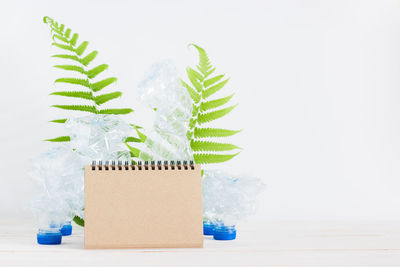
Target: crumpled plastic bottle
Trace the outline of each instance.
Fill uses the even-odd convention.
[[[236,238],[236,232],[235,225],[241,220],[255,213],[257,206],[257,196],[263,191],[265,186],[259,178],[247,176],[236,175],[220,170],[205,170],[202,181],[202,192],[204,225],[204,235],[214,235],[214,239],[221,240],[231,240]]]
[[[38,185],[39,194],[32,204],[32,209],[37,220],[39,229],[37,237],[39,244],[58,244],[61,242],[60,231],[65,222],[72,219],[75,214],[82,212],[84,203],[83,196],[83,165],[79,156],[67,145],[61,145],[47,151],[40,156],[33,160],[29,170],[29,174]]]
[[[145,143],[145,147],[142,151],[139,157],[145,160],[193,160],[193,155],[189,142],[186,136],[188,129],[193,107],[190,96],[179,80],[177,72],[175,67],[171,61],[163,61],[152,65],[145,78],[138,86],[138,96],[140,101],[156,111],[156,116],[152,131],[146,133],[147,137]]]
[[[65,124],[65,126],[71,139],[70,144],[84,160],[86,164],[90,164],[92,160],[130,160],[130,154],[124,143],[125,139],[133,133],[134,131],[133,127],[124,121],[119,116],[113,115],[108,115],[92,114],[87,116],[68,119]]]
[[[39,229],[37,237],[39,244],[59,244],[61,241],[60,234],[69,235],[71,231],[70,221],[76,215],[84,219],[84,166],[91,163],[95,159],[130,159],[130,154],[123,142],[134,130],[130,125],[116,116],[110,115],[90,115],[83,117],[69,119],[65,124],[71,138],[71,142],[64,143],[47,151],[33,160],[28,173],[36,183],[38,185],[39,195],[33,203],[32,208],[38,223]]]

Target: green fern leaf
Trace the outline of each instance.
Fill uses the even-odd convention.
[[[200,82],[202,82],[204,79],[202,75],[200,73],[193,69],[189,67],[188,67],[190,74],[191,75]]]
[[[58,123],[64,123],[68,120],[66,119],[55,119],[57,120],[52,120],[49,122]]]
[[[49,95],[55,95],[68,97],[79,98],[90,100],[93,100],[93,96],[91,92],[77,91],[66,91],[62,92],[54,92]]]
[[[75,216],[73,219],[74,222],[78,225],[82,227],[84,227],[84,219],[78,216]]]
[[[47,139],[43,141],[56,142],[68,142],[70,141],[70,137],[68,136],[62,136],[55,138],[51,139]]]
[[[138,138],[134,137],[127,137],[125,141],[125,142],[129,142],[142,143],[142,140]]]
[[[223,88],[230,79],[221,80],[226,76],[224,74],[218,75],[214,77],[208,78],[216,69],[211,64],[208,56],[204,49],[198,46],[193,44],[199,55],[199,63],[195,66],[199,72],[189,67],[187,69],[187,75],[191,85],[189,85],[182,81],[182,85],[186,88],[193,101],[193,106],[192,117],[189,122],[189,129],[186,134],[187,137],[190,142],[192,150],[196,152],[200,151],[205,153],[195,153],[194,157],[196,162],[201,164],[216,163],[223,162],[231,159],[238,154],[229,154],[225,155],[221,154],[207,153],[208,152],[228,151],[240,149],[238,146],[228,143],[217,142],[210,140],[197,140],[200,138],[218,138],[231,136],[239,132],[231,130],[216,128],[200,128],[199,125],[211,122],[224,116],[231,112],[237,105],[224,108],[220,108],[230,101],[234,94],[217,99],[205,100]]]
[[[98,112],[95,106],[79,105],[52,105],[52,107],[54,107],[66,110],[70,110],[81,111],[93,113],[98,113]]]
[[[217,68],[212,68],[212,69],[208,71],[206,77],[207,77],[213,73],[216,69]]]
[[[56,34],[62,36],[63,34],[58,28],[52,27],[51,28],[51,32],[52,34]]]
[[[92,61],[94,60],[98,53],[98,51],[93,51],[81,60],[81,63],[86,66]]]
[[[70,51],[75,51],[75,50],[72,46],[68,45],[58,44],[60,43],[53,42],[52,45],[58,47],[58,48]]]
[[[132,112],[133,112],[133,110],[129,108],[124,108],[120,109],[107,109],[101,110],[97,113],[102,114],[110,114],[119,115],[128,114]]]
[[[82,42],[80,46],[76,49],[76,54],[80,56],[80,55],[84,54],[83,53],[86,49],[88,45],[88,43],[89,42],[85,41],[83,42]]]
[[[74,33],[70,41],[70,44],[73,46],[75,46],[77,41],[79,37],[80,36],[76,33]]]
[[[52,23],[53,21],[53,19],[49,18],[51,17],[45,16],[43,18],[43,22],[47,24],[48,23]]]
[[[61,41],[69,44],[69,43],[68,39],[58,34],[54,34],[53,36],[53,40],[57,39]]]
[[[139,137],[143,143],[146,141],[147,137],[146,135],[142,133],[139,129],[141,129],[141,127],[134,126],[137,133]]]
[[[113,77],[111,77],[92,84],[91,87],[92,90],[96,92],[99,91],[109,85],[117,81],[117,78]]]
[[[61,24],[59,29],[60,29],[61,32],[64,32],[65,25],[63,24]]]
[[[81,85],[88,88],[91,88],[90,85],[89,81],[85,79],[75,78],[60,78],[56,80],[55,79],[55,83],[67,83],[72,84]]]
[[[182,85],[186,88],[189,94],[194,102],[197,103],[200,101],[201,97],[195,90],[182,80],[181,81]]]
[[[197,120],[199,124],[204,124],[202,123],[210,122],[217,119],[222,117],[232,111],[237,105],[235,105],[226,108],[210,112],[203,114],[199,114],[198,116],[198,120]]]
[[[80,58],[74,55],[62,54],[59,54],[51,56],[55,58],[60,58],[73,60],[77,62],[81,63]]]
[[[82,67],[74,65],[56,65],[53,67],[57,68],[70,71],[74,71],[78,72],[82,74],[86,74],[85,70]]]
[[[71,31],[72,30],[68,28],[65,32],[64,35],[66,38],[70,38]]]
[[[118,92],[114,92],[97,96],[94,99],[97,105],[100,105],[107,102],[111,100],[122,96],[122,93],[117,91]]]
[[[222,89],[229,80],[229,78],[209,88],[204,91],[202,96],[204,99],[208,99],[207,98],[221,89]]]
[[[197,79],[195,73],[194,75],[194,70],[189,67],[188,66],[187,71],[188,77],[192,84],[195,88],[198,91],[196,92],[201,92],[203,88],[202,87],[202,86],[198,80]]]
[[[211,151],[228,151],[230,150],[241,149],[235,145],[227,143],[222,143],[207,141],[198,141],[192,140],[190,145],[193,151],[206,151],[204,152]]]
[[[208,79],[204,81],[204,87],[206,87],[206,88],[212,85],[222,79],[225,75],[223,74],[221,75],[219,75],[212,78]]]
[[[235,134],[240,132],[242,130],[231,130],[216,128],[196,128],[194,131],[194,137],[197,138],[219,137],[226,137],[231,136]]]
[[[205,164],[218,163],[225,162],[231,159],[240,153],[239,151],[238,153],[234,154],[216,154],[200,153],[196,153],[193,155],[195,163],[198,164]]]
[[[214,100],[201,103],[200,108],[201,111],[205,111],[219,107],[227,103],[232,98],[234,94],[231,95],[223,98],[221,98]]]
[[[132,154],[130,154],[134,157],[138,158],[140,154],[141,151],[138,149],[131,146],[126,142],[125,143],[126,145]]]
[[[198,50],[199,56],[200,61],[198,67],[199,71],[206,77],[209,75],[208,72],[212,67],[210,63],[210,61],[207,54],[204,49],[194,44],[191,45],[193,46]]]
[[[92,69],[87,72],[88,78],[92,79],[96,77],[99,74],[104,71],[108,69],[108,65],[107,64],[104,64],[100,65]]]

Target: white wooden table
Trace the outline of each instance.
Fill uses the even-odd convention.
[[[144,266],[275,266],[378,266],[382,267],[391,266],[400,266],[400,221],[364,222],[278,222],[274,221],[258,222],[251,222],[237,226],[238,238],[234,241],[216,241],[206,237],[204,249],[106,250],[83,250],[83,231],[78,226],[74,226],[73,235],[69,237],[63,237],[63,244],[55,246],[43,246],[36,243],[36,235],[35,223],[30,221],[20,222],[0,220],[0,267],[17,266]]]

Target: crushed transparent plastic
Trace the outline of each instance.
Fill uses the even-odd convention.
[[[112,159],[129,160],[130,156],[129,152],[124,144],[125,139],[133,132],[133,128],[127,123],[116,116],[112,115],[90,115],[88,116],[70,119],[65,124],[71,141],[67,142],[49,150],[33,160],[28,173],[36,183],[39,189],[39,194],[32,204],[32,208],[38,223],[39,229],[44,229],[56,227],[61,228],[65,221],[69,221],[76,215],[84,219],[84,166],[91,163],[92,160],[99,159],[107,160]]]
[[[193,160],[193,154],[188,140],[186,135],[188,131],[193,108],[192,101],[190,96],[179,80],[177,72],[175,67],[171,61],[163,61],[152,65],[145,79],[138,85],[138,92],[139,100],[156,111],[156,115],[152,131],[146,133],[147,137],[145,142],[145,146],[139,156],[143,160],[155,159],[160,160]]]
[[[116,115],[105,115],[93,114],[87,116],[69,119],[65,124],[69,135],[71,139],[70,145],[75,149],[80,156],[84,158],[87,164],[96,159],[103,160],[109,160],[113,159],[128,160],[130,159],[130,154],[124,143],[125,139],[132,134],[134,130],[131,126]]]
[[[61,145],[47,151],[40,156],[33,160],[29,169],[29,174],[36,183],[38,188],[39,194],[32,204],[32,209],[38,223],[39,228],[43,229],[54,228],[60,228],[65,221],[70,220],[76,214],[83,216],[83,208],[84,204],[83,193],[83,164],[81,158],[67,145]]]
[[[238,221],[243,219],[255,213],[257,208],[257,199],[259,194],[264,190],[265,186],[261,179],[255,177],[236,175],[220,170],[205,170],[202,182],[203,218],[206,222],[208,221],[218,225],[222,225],[231,226],[236,225]]]

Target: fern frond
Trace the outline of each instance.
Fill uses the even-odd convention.
[[[193,155],[194,159],[197,164],[205,164],[218,163],[225,162],[231,159],[239,154],[241,152],[239,152],[235,154],[216,154],[200,153],[196,153]]]
[[[47,16],[42,19],[45,23],[49,24],[54,42],[51,44],[54,46],[64,50],[70,51],[70,53],[52,55],[51,57],[72,60],[80,64],[78,65],[67,64],[61,65],[56,65],[53,67],[68,71],[73,71],[82,74],[86,78],[58,78],[54,83],[64,83],[83,86],[89,88],[91,91],[64,91],[51,93],[51,95],[55,95],[73,98],[79,98],[91,101],[92,105],[54,105],[51,107],[68,110],[88,112],[96,114],[127,114],[134,111],[128,108],[121,108],[99,109],[98,106],[121,96],[121,92],[116,92],[106,93],[95,97],[92,92],[97,92],[118,80],[114,77],[108,78],[95,82],[91,82],[95,77],[107,69],[109,65],[102,64],[88,70],[85,68],[98,56],[98,51],[93,51],[83,56],[87,49],[89,43],[85,40],[77,47],[77,43],[79,36],[77,33],[72,34],[72,29],[65,29],[63,24],[60,25],[55,21]],[[47,139],[51,142],[70,141],[69,136]],[[74,220],[77,224],[84,225],[83,218],[75,217]],[[68,119],[59,119],[50,121],[56,123],[65,123]],[[126,140],[133,142],[141,142],[141,139],[133,137]]]
[[[134,137],[127,137],[125,141],[125,142],[129,142],[142,143],[142,140],[138,138]]]
[[[53,21],[53,19],[49,18],[51,17],[45,16],[43,18],[43,22],[46,23],[52,23]]]
[[[193,151],[206,151],[204,152],[211,151],[228,151],[237,149],[241,149],[235,145],[227,143],[223,143],[207,141],[198,141],[192,140],[191,143],[191,147]]]
[[[117,78],[113,77],[109,78],[108,78],[95,83],[91,84],[91,89],[96,92],[99,91],[109,85],[117,81]]]
[[[49,95],[55,95],[68,97],[79,98],[90,100],[93,100],[93,96],[91,92],[77,91],[66,91],[62,92],[54,92]]]
[[[122,96],[122,93],[118,91],[116,92],[114,92],[97,96],[94,99],[97,105],[100,105],[107,102],[111,100]]]
[[[80,55],[84,54],[83,53],[86,49],[88,45],[88,43],[89,42],[85,41],[81,43],[81,46],[80,44],[78,48],[77,46],[76,53],[76,54],[80,56]]]
[[[187,71],[188,77],[192,84],[195,88],[198,91],[196,92],[201,92],[202,90],[202,86],[198,80],[197,79],[194,73],[194,70],[189,67],[188,66]]]
[[[186,88],[189,94],[194,102],[197,103],[200,101],[201,97],[195,90],[182,80],[181,81],[182,85]]]
[[[70,41],[70,44],[73,46],[75,46],[77,41],[79,37],[80,36],[76,33],[74,33]]]
[[[72,30],[68,28],[65,32],[64,35],[66,38],[70,38],[71,31]]]
[[[205,122],[210,122],[217,119],[222,117],[232,111],[237,105],[235,105],[226,108],[198,115],[198,120],[196,121],[200,124],[207,123]]]
[[[229,80],[229,78],[225,80],[205,90],[202,95],[204,99],[206,99],[213,94],[217,92],[225,86],[225,85]]]
[[[70,110],[81,111],[93,113],[98,113],[98,112],[95,106],[81,105],[52,105],[52,107],[58,108],[66,110]]]
[[[134,126],[137,133],[139,137],[143,143],[146,141],[147,137],[146,135],[142,133],[139,129],[141,129],[141,127]]]
[[[54,42],[56,38],[57,39],[65,43],[69,44],[69,40],[66,38],[58,34],[54,34],[53,37]]]
[[[70,71],[74,71],[78,72],[82,74],[86,74],[85,70],[82,67],[74,65],[54,65],[55,68],[57,68]]]
[[[58,54],[51,56],[55,58],[60,58],[73,60],[77,62],[81,63],[80,58],[74,55],[62,54]]]
[[[200,108],[201,111],[205,111],[219,107],[227,103],[232,98],[234,94],[231,95],[223,98],[221,98],[201,103]]]
[[[225,75],[223,74],[221,75],[219,75],[212,78],[208,79],[204,81],[204,87],[206,87],[206,88],[212,85],[222,79]]]
[[[55,79],[55,83],[67,83],[72,84],[81,85],[88,88],[91,88],[90,85],[89,81],[85,79],[75,78],[60,78],[56,80]]]
[[[108,65],[107,64],[104,64],[100,65],[88,71],[87,72],[88,78],[92,79],[96,77],[99,74],[104,71],[108,69]]]
[[[207,77],[213,73],[216,69],[215,67],[213,68],[207,72],[206,78]]]
[[[187,69],[187,75],[190,82],[190,85],[182,81],[182,85],[186,88],[193,101],[193,106],[192,117],[189,122],[189,129],[186,134],[191,146],[192,150],[196,152],[200,151],[205,153],[195,153],[194,158],[196,163],[203,164],[225,162],[238,154],[230,154],[224,155],[220,154],[206,153],[207,152],[228,151],[240,149],[238,146],[228,143],[217,142],[210,140],[199,140],[199,138],[218,138],[231,136],[239,132],[231,130],[216,128],[200,128],[199,126],[223,117],[232,111],[236,105],[224,108],[220,108],[230,101],[234,94],[220,98],[206,101],[206,99],[221,90],[228,82],[229,78],[223,80],[224,74],[209,77],[216,70],[211,64],[208,56],[204,49],[198,46],[193,44],[199,55],[199,63],[196,65],[197,71],[189,67]]]
[[[209,75],[208,72],[212,67],[210,63],[210,61],[207,54],[204,49],[194,44],[191,44],[198,50],[199,56],[199,63],[198,68],[201,73],[206,77]]]
[[[242,130],[232,130],[216,128],[195,128],[194,133],[194,137],[196,138],[200,138],[219,137],[226,137],[231,136],[235,134],[240,132]]]
[[[129,108],[124,108],[120,109],[107,109],[101,110],[97,113],[102,114],[110,114],[119,115],[128,114],[132,112],[133,112],[133,110]]]
[[[92,52],[82,59],[81,58],[81,63],[86,66],[92,61],[94,60],[98,53],[98,51],[94,51]]]
[[[68,45],[58,44],[60,43],[53,42],[52,45],[58,47],[58,48],[74,52],[75,50],[72,46]]]
[[[125,143],[126,145],[130,151],[132,156],[135,157],[139,157],[141,151],[138,149],[131,146],[126,142]]]
[[[43,141],[56,142],[68,142],[70,141],[70,137],[68,136],[62,136],[55,138],[51,139],[47,139]]]
[[[68,120],[66,119],[55,119],[57,120],[52,120],[48,122],[59,123],[64,123]]]
[[[51,32],[52,34],[56,34],[62,36],[63,34],[58,28],[52,27],[51,28]]]
[[[193,69],[189,67],[187,68],[189,71],[189,75],[196,79],[200,82],[202,82],[204,79],[202,75],[200,73]]]
[[[78,216],[75,216],[73,219],[74,222],[78,225],[82,227],[84,227],[84,219]]]

